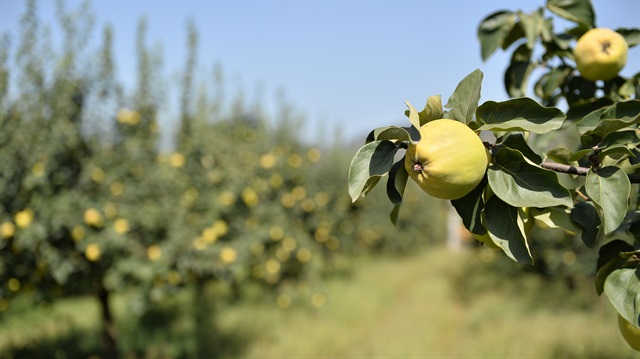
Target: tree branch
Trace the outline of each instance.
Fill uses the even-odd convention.
[[[541,163],[541,167],[557,172],[585,176],[591,168],[586,167],[578,167],[562,164],[551,162],[544,161]]]
[[[586,167],[578,167],[562,164],[551,162],[544,161],[541,163],[541,167],[557,172],[578,175],[585,176],[589,172],[590,168]],[[628,174],[628,177],[631,183],[640,183],[640,174]]]

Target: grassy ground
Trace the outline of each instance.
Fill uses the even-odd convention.
[[[406,258],[362,258],[354,260],[352,274],[330,277],[321,289],[327,300],[323,303],[322,296],[315,296],[315,305],[295,303],[285,310],[273,304],[273,298],[259,299],[252,297],[232,305],[218,304],[217,329],[199,335],[220,338],[211,345],[222,349],[223,357],[264,358],[579,358],[638,358],[638,354],[629,349],[618,332],[615,313],[605,297],[597,298],[594,291],[584,299],[580,291],[570,292],[553,283],[531,276],[495,275],[489,264],[478,261],[466,254],[451,254],[443,250],[432,249]],[[55,343],[55,336],[64,333],[91,333],[97,313],[93,302],[85,300],[63,301],[46,312],[39,310],[5,318],[0,324],[0,353],[27,342],[47,338],[49,343]],[[131,352],[128,357],[184,357],[193,352],[193,336],[188,334],[193,328],[185,318],[176,314],[170,327],[158,327],[154,344],[144,352]],[[123,346],[132,346],[133,337],[141,333],[122,321]],[[78,345],[90,346],[96,341],[85,335]],[[124,316],[124,300],[115,304],[120,317]],[[177,311],[187,305],[177,300]],[[80,357],[61,353],[57,357]]]

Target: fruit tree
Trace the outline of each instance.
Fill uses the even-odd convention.
[[[621,77],[619,72],[625,65],[637,68],[637,64],[626,64],[628,49],[640,44],[640,29],[608,29],[596,27],[594,11],[589,1],[569,0],[548,0],[545,8],[556,17],[545,17],[544,7],[530,14],[505,10],[493,13],[480,22],[478,33],[483,61],[499,48],[512,52],[511,61],[505,72],[504,85],[511,99],[503,102],[487,101],[479,104],[483,74],[478,69],[463,79],[443,107],[440,96],[429,97],[423,110],[419,111],[407,102],[408,127],[392,126],[373,129],[353,158],[348,178],[349,192],[354,202],[369,193],[383,177],[387,176],[386,192],[393,205],[391,221],[397,220],[408,179],[412,179],[429,195],[451,201],[466,228],[481,242],[501,250],[512,260],[526,264],[534,264],[528,231],[537,220],[552,228],[561,228],[581,238],[585,245],[599,253],[594,283],[598,294],[604,293],[619,314],[622,335],[636,351],[640,337],[640,213],[638,205],[640,176],[638,124],[640,120],[640,71],[630,78]],[[554,31],[553,20],[558,17],[568,20],[574,27],[561,32]],[[528,84],[534,69],[541,73],[530,89]],[[535,94],[534,98],[526,96],[531,89]]]

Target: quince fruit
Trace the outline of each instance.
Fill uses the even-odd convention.
[[[594,81],[601,80],[606,81],[615,78],[620,70],[625,66],[627,60],[628,50],[628,44],[622,35],[608,28],[595,28],[588,31],[578,39],[574,52],[575,59],[577,68],[582,77],[590,81]]]
[[[489,162],[490,155],[477,134],[466,125],[458,121],[447,119],[438,119],[425,124],[420,128],[421,140],[416,144],[410,144],[405,155],[404,165],[410,177],[418,184],[420,188],[433,197],[450,200],[458,199],[467,194],[477,186],[484,176]]]
[[[630,346],[636,351],[640,351],[640,328],[635,327],[625,319],[618,313],[618,323],[620,331],[623,337]]]

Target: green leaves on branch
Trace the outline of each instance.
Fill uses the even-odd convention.
[[[349,193],[353,201],[363,197],[377,185],[381,178],[387,175],[386,194],[394,206],[390,216],[393,223],[397,221],[409,175],[399,151],[420,140],[419,128],[428,122],[442,118],[453,119],[466,124],[476,131],[492,131],[497,137],[496,143],[491,145],[492,159],[484,179],[476,188],[462,198],[451,201],[466,228],[484,241],[490,241],[503,250],[507,256],[520,263],[531,264],[533,260],[527,240],[527,229],[537,220],[552,228],[562,228],[580,236],[587,247],[594,247],[598,241],[628,230],[629,222],[627,214],[631,188],[628,171],[633,171],[640,162],[635,157],[640,139],[637,133],[637,125],[640,121],[640,100],[630,100],[616,103],[612,101],[594,102],[573,110],[573,118],[569,122],[566,115],[558,108],[542,106],[532,99],[524,97],[500,102],[488,101],[479,105],[483,73],[476,69],[460,82],[444,107],[440,96],[432,96],[427,99],[424,109],[420,111],[407,102],[408,127],[390,126],[373,129],[366,138],[366,144],[357,151],[351,163],[348,182]],[[581,147],[573,151],[563,147],[555,148],[547,152],[545,159],[531,147],[527,139],[530,133],[537,134],[536,143],[544,143],[544,137],[571,127],[581,136]],[[512,41],[515,36],[525,37],[531,32],[543,36],[549,28],[527,23],[538,21],[539,15],[520,15],[525,21],[503,41]],[[551,73],[540,90],[550,95],[571,72],[567,68]],[[550,166],[549,159],[564,165],[573,166],[573,175],[588,175],[579,179],[560,178],[556,171],[565,171],[557,166]],[[500,32],[501,24],[508,23],[509,14],[501,14],[492,19],[494,30]],[[587,156],[594,169],[584,168]],[[523,61],[529,61],[523,51]]]
[[[600,108],[588,114],[581,120],[577,123],[578,132],[583,135],[595,135],[604,138],[613,133],[619,130],[640,123],[640,100],[629,100],[631,101],[619,102],[610,106]]]
[[[558,103],[563,97],[570,107],[589,105],[597,98],[610,100],[612,103],[638,97],[638,73],[631,79],[626,79],[620,76],[605,82],[603,86],[599,83],[583,79],[577,70],[572,46],[588,30],[596,27],[593,8],[590,0],[547,0],[546,7],[552,14],[573,22],[574,26],[556,34],[553,27],[554,17],[545,16],[545,8],[540,8],[529,13],[521,11],[500,10],[489,15],[480,22],[477,33],[480,44],[482,61],[486,61],[493,52],[500,48],[504,51],[513,46],[511,57],[504,74],[504,87],[511,98],[526,97],[530,89],[529,78],[540,69],[542,73],[534,84],[534,92],[544,105],[552,106]],[[623,36],[630,47],[638,45],[640,41],[640,28],[622,28],[615,30]],[[598,90],[604,91],[604,95],[599,94]]]

